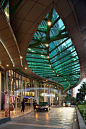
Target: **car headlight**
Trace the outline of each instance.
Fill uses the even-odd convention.
[[[48,106],[45,107],[48,108]]]
[[[38,108],[38,106],[35,107]]]

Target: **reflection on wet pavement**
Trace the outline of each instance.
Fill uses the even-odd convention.
[[[24,112],[25,113],[21,112],[21,108],[14,109],[13,111],[10,111],[10,117],[13,118],[18,117],[31,111],[31,110],[30,106],[26,106]],[[0,112],[0,119],[5,118],[5,111],[3,110],[1,111]]]
[[[55,128],[60,129],[72,129],[73,119],[74,111],[74,107],[52,107],[50,111],[48,112],[43,112],[45,111],[39,112],[37,112],[35,111],[31,113],[16,119],[13,121],[12,121],[0,126],[0,129],[12,129],[10,128],[14,129],[16,128],[18,129],[22,128],[20,129],[43,129],[41,128],[46,129],[57,129]]]

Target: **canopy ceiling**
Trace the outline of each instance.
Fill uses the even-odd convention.
[[[0,15],[6,23],[7,28],[4,29],[5,30],[10,30],[10,35],[8,31],[4,31],[4,34],[2,38],[4,44],[5,44],[9,43],[9,49],[12,45],[15,41],[15,51],[17,52],[17,56],[14,57],[14,52],[13,48],[8,50],[8,51],[14,62],[16,64],[14,68],[16,69],[17,68],[29,75],[33,76],[37,78],[41,78],[51,79],[59,83],[64,86],[64,90],[68,90],[68,88],[72,88],[73,87],[83,78],[86,71],[86,67],[85,44],[85,23],[83,19],[83,15],[85,18],[85,6],[84,1],[78,0],[77,1],[71,0],[35,0],[9,0],[10,10],[10,23],[13,30],[13,32],[12,32],[8,22],[6,20],[2,14]],[[4,9],[8,0],[0,0],[0,4]],[[5,36],[8,34],[11,36],[13,41],[9,42],[9,40],[4,41]],[[51,20],[53,24],[49,28],[47,25],[47,21]],[[2,22],[0,29],[2,31],[4,27],[4,22]],[[23,67],[21,65],[20,55],[24,56],[22,61]],[[82,7],[82,11],[80,13],[79,10],[80,6]],[[12,68],[12,61],[11,61],[9,69]],[[45,43],[47,42],[49,45],[49,47],[46,47]],[[4,67],[7,62],[4,58],[3,58],[4,63],[5,61]],[[54,14],[53,14],[52,9],[53,7],[55,12]],[[56,16],[56,18],[54,18],[54,16],[51,17],[52,14]],[[25,67],[26,67],[29,66],[25,72]],[[40,69],[43,68],[47,68],[45,72],[44,69]],[[5,57],[9,54],[4,55],[2,56]],[[48,19],[48,15],[50,15],[49,19]],[[60,24],[59,20],[60,22],[61,20],[61,26]],[[14,36],[12,36],[14,31]],[[42,63],[42,59],[43,61],[45,63]],[[38,61],[40,58],[40,62]],[[57,28],[57,30],[54,29]],[[29,59],[32,58],[32,60]],[[38,66],[39,70],[37,68]],[[40,27],[42,26],[43,28]],[[2,32],[0,35],[1,36]],[[11,50],[12,52],[9,51]],[[1,50],[0,53],[1,55]],[[45,56],[45,61],[44,59]],[[2,63],[3,66],[3,61]],[[49,75],[51,74],[52,76]]]
[[[80,68],[79,59],[77,55],[76,51],[73,44],[63,23],[56,11],[52,8],[51,10],[46,16],[40,24],[33,37],[29,45],[29,48],[27,49],[27,53],[26,57],[27,63],[31,70],[36,74],[47,79],[56,81],[57,82],[64,86],[64,90],[63,92],[68,89],[74,87],[79,80],[80,76]],[[48,22],[50,23],[51,21],[51,25],[49,27]]]

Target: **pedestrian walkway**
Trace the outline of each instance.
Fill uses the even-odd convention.
[[[25,109],[25,111],[23,112],[21,112],[21,108],[14,109],[14,111],[10,111],[10,115],[11,119],[14,118],[15,118],[28,113],[31,111],[31,107],[30,106],[26,106]],[[0,112],[0,119],[5,118],[5,111],[3,110],[1,111]]]
[[[55,106],[54,108],[53,106],[49,112],[41,111],[43,112],[37,112],[35,111],[21,117],[19,117],[15,119],[14,119],[10,122],[8,122],[4,124],[0,125],[0,129],[25,129],[23,128],[28,129],[72,129],[73,127],[73,123],[74,111],[75,107],[57,107]]]

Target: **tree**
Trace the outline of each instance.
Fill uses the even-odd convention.
[[[77,98],[76,99],[80,101],[83,101],[85,97],[86,93],[86,82],[83,82],[83,83],[80,88],[79,90],[78,88],[79,93],[77,93]]]

